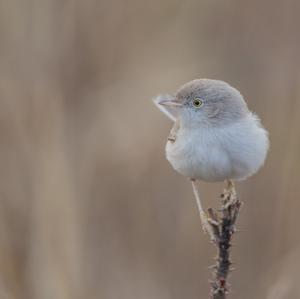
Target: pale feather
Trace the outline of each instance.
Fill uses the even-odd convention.
[[[222,181],[226,179],[234,179],[239,180],[247,178],[256,172],[263,165],[269,145],[267,131],[262,128],[258,118],[253,114],[249,112],[248,116],[242,120],[229,125],[217,128],[210,128],[186,129],[181,127],[177,134],[176,142],[172,144],[169,141],[166,146],[166,155],[173,168],[183,175],[192,178],[207,181]]]

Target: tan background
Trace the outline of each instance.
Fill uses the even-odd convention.
[[[245,203],[238,223],[243,232],[235,236],[234,258],[236,270],[231,278],[233,299],[275,299],[300,298],[299,270],[300,264],[299,199],[300,143],[300,68],[299,64],[300,42],[300,2],[296,0],[267,1],[211,0],[164,1],[114,0],[110,1],[0,0],[0,204],[0,299],[51,299],[80,298],[93,299],[183,299],[208,298],[210,271],[206,268],[212,264],[215,250],[202,233],[190,183],[172,170],[164,156],[164,146],[171,124],[152,104],[151,97],[162,92],[173,92],[183,83],[195,78],[203,77],[223,79],[240,89],[248,101],[249,107],[257,112],[270,132],[271,150],[266,164],[259,174],[238,186],[240,197]],[[215,206],[223,184],[202,184],[201,189],[205,204]]]

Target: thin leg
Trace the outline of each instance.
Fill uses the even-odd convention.
[[[233,180],[227,179],[225,182],[226,185],[225,188],[226,191],[231,194],[235,194],[236,193],[235,189],[235,185]]]
[[[205,214],[200,198],[199,192],[194,179],[191,179],[191,181],[193,189],[194,194],[196,199],[197,205],[199,211],[200,217],[203,214]]]
[[[198,209],[200,216],[201,221],[203,230],[209,234],[212,240],[214,240],[214,236],[210,225],[209,224],[207,215],[203,208],[200,198],[199,192],[195,181],[194,179],[191,179],[193,190],[195,196]]]

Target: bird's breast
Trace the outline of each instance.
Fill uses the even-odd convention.
[[[191,178],[204,180],[207,181],[222,181],[228,174],[231,170],[229,160],[221,145],[215,137],[209,131],[197,130],[179,130],[177,134],[175,142],[167,142],[166,149],[166,155],[168,160],[176,171],[183,175]]]
[[[235,179],[239,180],[244,179],[256,173],[263,164],[268,150],[269,144],[267,131],[261,126],[257,117],[251,113],[249,116],[240,122],[236,122],[232,125],[215,128],[201,129],[190,129],[180,128],[177,134],[175,143],[167,142],[166,149],[166,155],[173,168],[181,174],[190,178],[199,179],[206,181],[221,181],[225,179]]]

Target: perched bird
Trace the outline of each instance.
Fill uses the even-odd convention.
[[[199,197],[196,191],[195,180],[201,180],[211,182],[217,182],[227,180],[232,188],[234,180],[243,180],[256,173],[264,163],[269,146],[268,133],[262,126],[259,118],[248,109],[247,105],[239,91],[223,81],[207,79],[197,79],[182,85],[174,96],[168,95],[160,95],[153,100],[161,111],[165,113],[174,123],[166,145],[166,157],[176,171],[192,180],[194,190],[198,203],[200,214],[202,209]]]

